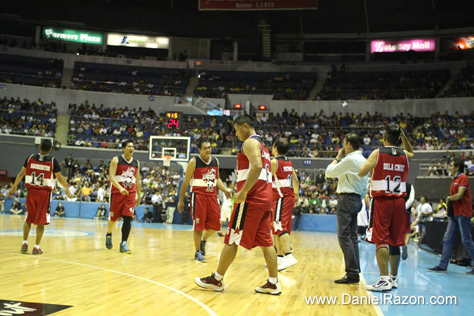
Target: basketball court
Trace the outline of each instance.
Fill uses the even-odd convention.
[[[2,288],[0,299],[11,304],[22,302],[20,306],[39,306],[30,303],[51,304],[42,307],[45,311],[55,307],[65,309],[55,312],[42,314],[37,311],[25,311],[25,315],[247,315],[397,315],[416,314],[420,316],[443,312],[455,314],[469,314],[471,305],[469,295],[472,291],[472,279],[463,275],[467,268],[451,266],[447,275],[429,274],[424,269],[435,264],[438,257],[411,246],[409,259],[401,264],[401,276],[399,289],[392,291],[391,295],[421,295],[427,297],[434,295],[457,295],[457,305],[423,305],[397,306],[390,304],[376,306],[369,304],[344,304],[348,297],[368,297],[364,281],[356,285],[337,285],[332,281],[344,275],[343,257],[338,245],[336,235],[331,233],[310,233],[296,232],[292,234],[294,253],[299,263],[278,275],[284,292],[279,297],[254,293],[254,288],[263,284],[268,276],[261,251],[257,249],[249,251],[240,248],[236,259],[225,277],[226,291],[219,293],[202,289],[194,284],[194,278],[207,276],[216,269],[220,252],[223,246],[223,239],[216,237],[209,240],[207,247],[207,264],[195,263],[191,226],[133,223],[129,245],[134,253],[130,255],[119,253],[120,227],[115,228],[113,237],[114,247],[111,251],[105,248],[106,222],[83,219],[54,219],[46,229],[42,244],[43,255],[33,256],[31,250],[34,244],[34,230],[30,237],[28,254],[20,254],[23,216],[3,215],[0,219],[0,257]],[[379,278],[372,244],[361,243],[361,265],[365,279],[369,282],[374,282]],[[307,298],[314,296],[337,296],[337,304],[307,304]],[[5,313],[10,309],[0,309],[0,314]]]

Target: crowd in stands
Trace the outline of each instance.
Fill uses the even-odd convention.
[[[17,99],[4,97],[0,101],[0,134],[15,134],[33,136],[41,136],[52,137],[55,132],[57,112],[56,105],[53,101],[49,104],[46,104],[40,99],[31,102],[27,99],[20,100],[19,96]]]
[[[335,215],[337,208],[337,197],[336,190],[338,181],[335,179],[326,179],[323,169],[315,176],[310,175],[306,170],[299,170],[298,173],[300,189],[298,205],[296,207],[300,209],[302,213],[315,214],[328,214]]]
[[[428,168],[426,175],[431,176],[451,176],[449,177],[455,176],[450,173],[449,168],[450,163],[455,158],[459,158],[464,160],[465,168],[465,173],[469,176],[474,175],[474,155],[473,151],[466,152],[462,152],[457,154],[453,152],[448,152],[448,155],[444,155],[436,162],[432,162]]]
[[[316,82],[317,73],[269,73],[261,74],[253,72],[235,72],[213,71],[202,71],[199,76],[199,82],[194,91],[196,95],[209,98],[224,98],[228,94],[274,94],[274,100],[305,100]]]
[[[414,99],[435,98],[437,94],[446,83],[450,76],[449,70],[425,71],[385,72],[346,72],[344,64],[340,72],[337,72],[335,66],[332,67],[332,72],[328,73],[327,78],[321,91],[314,100],[378,100],[401,99]]]
[[[131,68],[127,66],[123,66],[89,63],[75,63],[74,72],[71,79],[72,83],[71,89],[106,92],[133,94],[150,95],[173,96],[179,93],[184,94],[187,85],[189,75],[186,71],[177,69],[162,69],[142,67]]]
[[[443,114],[436,112],[429,117],[421,118],[409,114],[400,113],[393,117],[385,117],[379,112],[362,114],[349,113],[345,114],[334,112],[328,115],[322,111],[309,116],[304,112],[301,116],[294,110],[285,110],[280,114],[266,113],[258,117],[255,126],[257,131],[263,138],[266,145],[270,146],[277,137],[284,136],[290,140],[289,157],[332,157],[339,148],[344,135],[350,132],[356,132],[362,139],[362,150],[369,151],[382,144],[384,126],[389,123],[397,123],[406,130],[418,150],[474,149],[473,135],[474,131],[474,113],[462,116],[457,113],[449,115],[447,111]],[[68,144],[77,146],[111,148],[120,148],[120,137],[131,137],[136,141],[138,149],[148,150],[148,139],[150,135],[165,136],[173,135],[165,128],[164,115],[156,113],[152,110],[122,108],[107,108],[103,105],[97,106],[86,101],[82,105],[70,104],[71,120]],[[241,143],[235,136],[232,126],[232,117],[222,116],[185,115],[184,130],[175,136],[190,136],[193,141],[201,137],[209,137],[215,155],[225,150],[236,152]],[[193,147],[192,152],[198,152]]]

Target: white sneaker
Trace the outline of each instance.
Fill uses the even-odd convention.
[[[390,277],[386,276],[381,276],[378,282],[372,285],[368,285],[366,290],[380,292],[390,291],[392,288],[392,284],[390,280]]]
[[[397,289],[398,287],[398,277],[391,276],[390,279],[392,287],[392,289]]]
[[[298,262],[294,257],[294,256],[290,254],[290,255],[285,256],[283,261],[278,266],[278,271],[281,271],[286,269],[298,263]]]

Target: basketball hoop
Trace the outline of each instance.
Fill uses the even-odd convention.
[[[165,167],[169,167],[171,162],[172,156],[163,155],[162,157],[163,159],[163,166]]]

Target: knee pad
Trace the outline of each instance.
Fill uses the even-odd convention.
[[[388,248],[388,244],[376,244],[376,250],[379,250],[381,248]]]
[[[388,250],[389,248],[389,255],[399,255],[401,254],[400,249],[401,248],[397,246],[393,246],[389,245]]]

